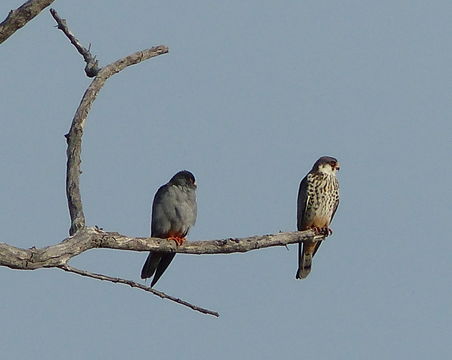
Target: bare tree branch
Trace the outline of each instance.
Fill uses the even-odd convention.
[[[56,10],[52,8],[50,11],[51,14],[57,23],[58,25],[58,29],[62,30],[65,35],[67,36],[71,43],[75,46],[77,50],[83,57],[86,63],[85,72],[88,77],[93,77],[97,75],[99,71],[98,62],[95,57],[91,54],[89,50],[84,47],[83,46],[69,29],[65,19],[60,18]]]
[[[317,235],[311,230],[300,232],[291,232],[242,238],[233,238],[209,241],[186,242],[178,247],[175,242],[157,238],[133,238],[113,232],[105,232],[97,228],[83,228],[74,235],[64,240],[58,244],[39,249],[34,247],[27,249],[18,248],[4,243],[0,243],[0,265],[14,269],[31,270],[42,268],[58,268],[84,276],[124,284],[150,292],[162,298],[173,301],[197,311],[216,316],[220,316],[216,312],[200,307],[132,281],[89,272],[71,267],[67,263],[70,259],[88,250],[96,248],[103,248],[138,251],[156,251],[192,254],[220,254],[241,253],[268,247],[283,246],[304,241],[320,241],[324,239],[324,235]]]
[[[74,116],[70,130],[66,136],[68,145],[67,152],[67,158],[66,191],[71,219],[70,235],[74,234],[85,226],[85,219],[81,200],[79,180],[80,174],[80,165],[81,161],[80,157],[83,131],[88,114],[95,99],[108,78],[129,66],[137,64],[156,56],[168,53],[168,48],[165,46],[157,46],[152,48],[136,52],[102,68],[93,80],[84,94],[80,104]]]
[[[304,241],[320,241],[326,238],[322,235],[317,235],[311,230],[299,232],[290,232],[241,238],[232,238],[220,240],[200,241],[193,242],[188,241],[178,247],[175,242],[157,238],[131,237],[114,232],[107,232],[94,228],[88,227],[82,229],[72,236],[55,245],[42,248],[21,249],[4,243],[0,243],[0,266],[6,266],[14,269],[29,270],[44,268],[58,267],[66,264],[72,258],[88,250],[98,248],[134,251],[151,251],[170,252],[190,254],[220,254],[241,253],[274,246],[283,246]]]
[[[134,281],[117,278],[112,277],[100,274],[88,272],[89,271],[80,270],[66,264],[57,267],[66,271],[75,273],[82,276],[89,277],[100,280],[109,281],[115,283],[119,283],[123,284],[149,292],[163,299],[167,299],[202,313],[219,317],[219,313],[217,312],[200,307],[178,298],[171,296],[147,286],[134,282]]]
[[[45,8],[54,2],[54,0],[29,0],[21,6],[15,10],[11,10],[6,18],[0,25],[0,44],[7,40],[10,36],[25,25],[36,16]]]
[[[85,92],[74,116],[69,133],[65,135],[67,140],[67,160],[66,183],[66,192],[71,220],[70,235],[74,234],[81,229],[85,227],[85,220],[80,192],[80,183],[79,181],[81,170],[80,170],[81,158],[80,159],[83,130],[88,114],[95,99],[108,78],[129,66],[137,64],[156,56],[168,53],[168,48],[162,45],[134,53],[100,69],[97,68],[97,62],[87,49],[84,48],[69,29],[66,24],[66,20],[60,18],[55,10],[51,8],[50,12],[58,24],[58,28],[62,30],[83,57],[87,63],[85,70],[88,76],[91,71],[95,73],[95,77]]]

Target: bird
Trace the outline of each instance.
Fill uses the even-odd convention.
[[[185,238],[191,227],[195,224],[197,215],[196,189],[197,187],[194,175],[190,171],[184,170],[177,173],[165,184],[160,187],[156,193],[153,200],[151,218],[151,237],[164,238],[175,241],[179,245],[185,242]],[[151,251],[144,264],[141,273],[141,278],[144,279],[154,276],[151,283],[151,288],[155,285],[174,258],[175,253],[166,253]]]
[[[339,183],[335,173],[340,169],[340,164],[336,158],[328,156],[323,156],[316,161],[310,171],[301,181],[299,187],[297,203],[297,227],[299,231],[312,229],[317,233],[327,236],[333,233],[329,227],[336,212],[339,202]],[[312,260],[322,241],[306,241],[299,243],[297,279],[303,279],[307,277],[311,270]]]

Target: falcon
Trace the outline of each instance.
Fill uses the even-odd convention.
[[[191,172],[185,170],[177,173],[165,184],[160,187],[154,197],[152,208],[151,223],[151,237],[164,238],[175,241],[179,246],[185,241],[185,237],[190,229],[195,223],[197,215],[196,190],[196,184],[194,176]],[[151,287],[155,285],[175,256],[175,253],[150,252],[144,265],[141,272],[141,278],[144,279],[154,276],[151,283]]]
[[[333,233],[329,227],[339,204],[339,184],[335,174],[340,168],[339,162],[334,157],[325,156],[318,159],[313,166],[311,170],[302,180],[299,187],[297,206],[297,227],[299,231],[312,229],[317,233],[327,236]],[[307,277],[311,270],[312,260],[321,243],[320,241],[307,241],[299,243],[299,249],[298,253],[299,265],[296,275],[296,279],[302,279]]]

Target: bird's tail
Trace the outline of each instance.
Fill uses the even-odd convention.
[[[141,278],[144,279],[154,276],[154,277],[151,283],[152,288],[157,282],[169,265],[173,259],[176,253],[168,253],[150,252],[142,269],[141,274]]]
[[[299,265],[298,270],[296,276],[297,279],[302,279],[306,278],[309,274],[311,270],[312,262],[313,257],[318,247],[318,245],[314,242],[304,242],[299,244],[299,249],[298,253]]]
[[[144,279],[149,278],[153,276],[157,267],[160,262],[162,254],[158,253],[150,252],[143,266],[141,273],[141,278]]]

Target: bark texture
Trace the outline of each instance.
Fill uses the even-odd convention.
[[[220,254],[241,253],[274,246],[283,246],[304,241],[319,241],[324,240],[324,235],[317,235],[311,230],[300,232],[288,232],[269,235],[261,235],[243,238],[231,238],[220,240],[186,242],[178,247],[175,242],[157,238],[131,237],[114,232],[106,232],[96,228],[86,227],[57,244],[42,248],[34,248],[26,249],[18,248],[8,244],[0,243],[0,265],[15,269],[32,270],[43,268],[59,267],[66,264],[72,258],[90,249],[101,248],[134,251],[152,251],[171,252],[200,255],[205,254]]]
[[[31,0],[28,1],[18,8],[14,10],[11,10],[6,18],[0,25],[0,44],[7,40],[14,33],[25,25],[36,16],[44,9],[48,6],[54,2],[54,0]]]

